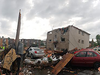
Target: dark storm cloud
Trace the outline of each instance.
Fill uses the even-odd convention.
[[[75,17],[80,17],[81,19],[75,23],[75,26],[79,27],[84,30],[86,30],[86,31],[91,33],[91,34],[93,33],[92,37],[93,35],[94,37],[94,34],[98,33],[98,30],[100,33],[99,26],[99,25],[92,22],[94,22],[100,19],[99,15],[100,11],[100,4],[99,6],[100,1],[99,1],[98,5],[94,7],[94,6],[93,2],[98,0],[88,0],[87,2],[83,2],[83,0],[39,0],[37,1],[33,1],[34,5],[33,9],[32,9],[28,15],[27,14],[28,19],[36,17],[39,17],[43,18],[50,19],[50,23],[51,27],[53,25],[55,27],[66,25],[69,25],[67,24],[71,22],[69,20]],[[68,2],[68,5],[66,5],[66,2]],[[85,25],[86,27],[83,26]],[[52,17],[54,18],[51,18]],[[92,25],[94,26],[91,26]],[[82,28],[83,27],[85,28]]]
[[[27,1],[28,0],[0,0],[0,17],[1,15],[3,19],[4,18],[14,21],[12,20],[16,21],[18,16],[18,13],[19,9],[22,9],[23,14],[29,7],[29,5]]]
[[[58,26],[59,24],[59,27],[62,23],[62,26],[64,21],[68,21],[70,19],[74,17],[81,17],[83,18],[82,21],[79,22],[79,24],[91,21],[92,20],[97,20],[93,17],[95,17],[94,15],[98,14],[100,12],[96,13],[98,12],[94,12],[100,8],[96,9],[93,9],[93,0],[90,0],[86,2],[82,2],[82,0],[74,0],[76,1],[70,0],[39,0],[41,1],[37,0],[39,1],[33,1],[34,5],[33,9],[32,9],[28,15],[28,19],[31,18],[37,17],[46,18],[48,19],[52,17],[52,16],[56,19],[51,20],[53,19],[50,20],[51,25],[54,24],[52,25]],[[68,5],[66,5],[66,2],[68,2]]]
[[[12,37],[15,37],[15,33],[16,29],[15,31],[10,31],[12,30],[11,27],[12,26],[11,23],[16,22],[18,21],[18,17],[19,9],[21,9],[21,13],[23,13],[22,16],[24,16],[25,12],[28,11],[28,10],[30,6],[30,3],[29,5],[28,0],[0,0],[0,23],[1,23],[0,27],[1,31],[0,29],[0,34],[3,34],[1,35],[0,36],[5,35]],[[5,19],[7,20],[4,20]]]
[[[68,0],[37,0],[39,1],[33,0],[34,6],[32,10],[30,12],[28,16],[28,18],[30,18],[34,16],[38,16],[44,18],[51,18],[49,17],[54,15],[55,16],[57,12],[58,14],[60,11],[59,10],[59,6],[63,6],[61,5],[66,1]],[[59,11],[59,12],[58,12],[58,11]]]
[[[15,37],[15,31],[12,32],[11,29],[12,31],[11,27],[10,23],[11,24],[9,21],[5,21],[1,20],[0,23],[1,21],[0,26],[0,34],[7,35],[11,37]]]
[[[16,21],[17,23],[18,17],[18,13],[19,9],[22,9],[22,14],[23,12],[22,16],[25,16],[27,20],[30,20],[36,18],[34,17],[38,17],[44,19],[44,18],[49,20],[50,23],[48,24],[52,27],[50,28],[54,27],[55,28],[62,26],[60,27],[65,26],[69,26],[67,25],[71,22],[70,19],[75,18],[82,18],[79,20],[75,21],[75,26],[79,27],[79,28],[84,30],[90,33],[90,34],[94,34],[91,36],[95,36],[99,31],[100,33],[99,27],[100,29],[99,23],[95,23],[95,21],[100,20],[99,14],[100,12],[100,0],[98,4],[98,5],[94,7],[93,2],[98,0],[87,0],[87,2],[83,2],[83,0],[32,0],[33,6],[33,8],[28,1],[30,0],[0,0],[0,21],[1,25],[0,25],[2,29],[2,33],[7,33],[4,31],[8,31],[9,33],[8,35],[14,36],[10,34],[13,33],[14,33],[9,30],[11,27],[11,22]],[[46,36],[46,32],[42,34],[42,36]],[[6,19],[9,21],[4,21],[1,19]],[[40,21],[35,22],[38,24],[39,22]]]

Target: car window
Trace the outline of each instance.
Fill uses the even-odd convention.
[[[100,55],[97,51],[95,52],[99,55]]]
[[[35,49],[33,50],[39,51],[41,49]]]
[[[93,53],[94,57],[96,57],[98,55],[95,53]]]
[[[89,51],[88,53],[87,51],[87,57],[93,57],[93,55],[94,57],[93,52]]]
[[[98,49],[93,49],[96,50]]]
[[[85,52],[80,52],[75,56],[78,57],[86,57],[86,52],[84,51]]]

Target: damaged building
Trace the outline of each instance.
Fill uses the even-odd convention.
[[[61,28],[59,28],[48,32],[47,35],[47,49],[52,50],[68,50],[68,51],[72,50],[77,47],[79,49],[85,48],[89,47],[89,36],[90,34],[86,32],[85,31],[78,28],[72,25],[67,27]]]

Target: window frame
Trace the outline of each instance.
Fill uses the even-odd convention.
[[[63,38],[61,37],[61,42],[64,42],[65,42],[65,38]],[[64,40],[64,41],[62,41],[62,38]]]
[[[95,52],[92,52],[92,51],[87,51],[87,52],[92,52],[93,56],[92,57],[97,57],[97,54]],[[86,56],[87,57],[87,55]],[[95,55],[96,55],[96,56]],[[91,57],[91,56],[90,57]]]
[[[85,52],[86,53],[84,57],[88,56],[87,55],[87,52],[86,51],[82,51],[78,53],[74,56],[76,57],[80,57],[80,56],[76,56],[82,52]],[[84,56],[81,56],[81,58],[82,57]]]
[[[49,42],[51,42],[51,39],[49,39]]]
[[[91,51],[87,51],[87,53],[86,57],[94,57],[94,53]],[[88,52],[91,52],[92,54],[92,56],[87,56],[89,55]]]
[[[79,44],[81,40],[79,38],[78,42]]]
[[[84,40],[81,40],[81,43],[84,44]]]
[[[82,32],[83,37],[84,36],[84,32]]]

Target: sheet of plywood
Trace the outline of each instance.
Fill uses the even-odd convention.
[[[64,55],[62,60],[60,61],[59,62],[54,68],[52,71],[52,74],[57,75],[63,68],[72,58],[74,55],[75,54],[71,54],[69,53],[65,55]]]

